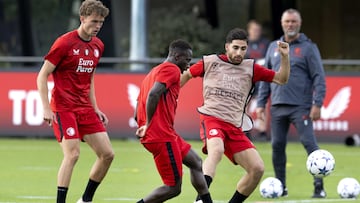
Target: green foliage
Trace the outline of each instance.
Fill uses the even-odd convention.
[[[55,139],[0,139],[0,151],[2,163],[0,169],[0,196],[1,202],[34,203],[46,203],[55,202],[56,190],[56,181],[57,171],[62,158],[62,153]],[[115,159],[106,177],[100,186],[93,201],[98,203],[117,202],[135,202],[149,193],[156,187],[162,185],[160,178],[156,170],[152,157],[137,140],[133,141],[111,140],[115,151]],[[307,157],[302,145],[298,143],[289,143],[287,149],[287,177],[289,193],[288,198],[270,199],[263,199],[260,195],[258,187],[246,202],[252,203],[259,202],[290,202],[294,203],[307,202],[325,202],[310,198],[313,191],[312,178],[306,170],[306,161]],[[329,176],[325,178],[325,188],[328,194],[326,201],[332,203],[345,201],[338,196],[336,190],[337,184],[343,177],[353,177],[360,180],[358,170],[360,166],[358,159],[360,152],[359,147],[347,147],[343,144],[334,144],[320,143],[320,147],[329,151],[334,155],[336,162],[335,171]],[[228,202],[234,192],[237,181],[245,173],[239,166],[235,166],[224,157],[217,170],[217,175],[210,189],[213,199],[218,203]],[[95,159],[93,152],[85,143],[81,143],[80,159],[75,167],[68,193],[67,202],[75,202],[81,195],[86,185],[90,169]],[[197,194],[190,183],[189,171],[184,167],[182,192],[179,196],[167,202],[175,203],[192,202]],[[254,142],[265,163],[265,173],[263,179],[273,175],[271,160],[271,146],[269,142]],[[204,158],[200,151],[202,143],[195,141],[191,141],[193,148]]]
[[[36,55],[42,56],[46,54],[54,40],[61,35],[70,30],[75,28],[68,28],[71,18],[75,18],[77,22],[79,18],[77,13],[73,14],[72,15],[71,10],[72,4],[76,1],[71,1],[49,0],[45,1],[39,0],[33,0],[31,5],[32,21],[32,27],[35,40],[36,51],[37,51]],[[76,24],[79,25],[79,23]]]
[[[189,8],[178,6],[173,6],[169,8],[161,8],[152,10],[150,14],[150,20],[148,28],[148,34],[149,56],[152,57],[166,57],[167,55],[169,42],[179,38],[186,40],[192,44],[194,57],[200,57],[205,54],[210,54],[216,52],[222,52],[223,50],[224,38],[218,30],[212,29],[205,19],[199,18],[194,15]]]

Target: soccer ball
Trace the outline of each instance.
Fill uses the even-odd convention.
[[[331,153],[328,151],[323,149],[319,149],[314,151],[308,156],[306,164],[307,169],[314,177],[321,178],[327,176],[332,173],[335,167],[335,160]]]
[[[337,191],[341,198],[355,198],[359,195],[360,191],[360,185],[358,181],[354,178],[351,178],[347,177],[349,178],[344,178],[340,180],[337,187]]]
[[[262,181],[259,187],[260,193],[262,197],[267,198],[277,198],[281,196],[283,192],[283,186],[280,180],[276,178],[272,177],[268,177]]]

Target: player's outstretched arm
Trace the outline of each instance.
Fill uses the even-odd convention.
[[[273,82],[280,85],[286,84],[288,81],[290,73],[290,68],[289,49],[289,44],[285,42],[279,41],[277,42],[279,51],[281,56],[281,63],[279,71],[276,72],[274,77]]]

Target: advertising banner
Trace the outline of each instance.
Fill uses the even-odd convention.
[[[49,137],[53,136],[51,127],[43,122],[43,111],[41,101],[36,86],[36,72],[0,72],[0,79],[1,83],[0,94],[0,136]],[[322,108],[322,119],[314,122],[315,132],[320,141],[336,141],[343,142],[346,137],[360,132],[360,126],[358,123],[358,119],[360,112],[360,90],[356,86],[360,80],[360,76],[327,76],[326,80],[327,84],[327,92],[324,104]],[[137,96],[141,82],[145,75],[144,73],[139,74],[123,73],[104,73],[98,72],[95,77],[95,81],[97,101],[100,108],[108,117],[110,121],[107,127],[109,134],[112,138],[135,138],[134,133],[136,129],[136,124],[133,118],[134,111]],[[200,78],[191,80],[181,90],[178,102],[178,106],[175,123],[175,127],[181,136],[188,139],[199,139],[199,120],[197,111],[197,107],[202,104],[202,81]],[[48,84],[50,92],[54,85],[50,78]],[[296,138],[295,131],[291,130],[291,138]]]

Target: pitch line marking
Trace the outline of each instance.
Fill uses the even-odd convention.
[[[52,196],[33,196],[27,195],[29,196],[17,196],[17,198],[22,199],[56,199],[56,197]]]

